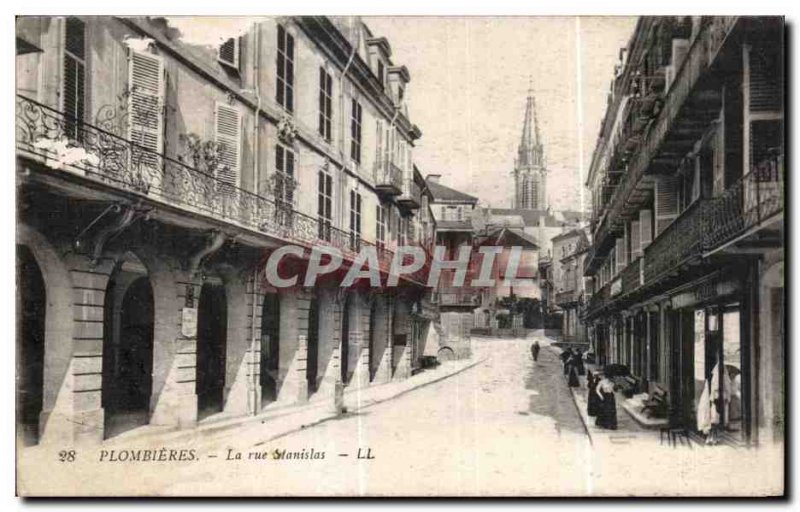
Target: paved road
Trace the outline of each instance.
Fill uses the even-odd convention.
[[[77,450],[75,462],[61,462],[56,448],[37,451],[37,459],[26,459],[25,468],[37,468],[32,474],[21,467],[17,482],[61,496],[91,485],[97,494],[278,496],[283,495],[424,495],[451,496],[490,495],[621,495],[730,494],[732,488],[746,494],[748,489],[771,489],[783,466],[781,450],[734,450],[719,446],[712,449],[675,449],[651,443],[590,443],[568,391],[556,353],[544,347],[536,364],[529,358],[529,340],[487,340],[474,343],[478,357],[487,356],[487,361],[462,373],[382,403],[272,440],[267,421],[262,428],[242,428],[163,447],[154,439],[150,448],[194,449],[198,460],[189,463],[151,462],[96,463],[101,451],[113,449],[108,445]],[[297,453],[299,460],[285,456]]]
[[[328,494],[443,494],[447,495],[583,493],[587,490],[580,477],[586,473],[581,461],[590,448],[583,426],[565,384],[558,359],[549,349],[544,349],[535,365],[530,356],[529,342],[521,340],[489,340],[474,343],[478,357],[488,356],[485,362],[456,376],[414,391],[398,398],[272,441],[268,437],[244,439],[236,443],[239,451],[274,450],[325,452],[325,459],[309,463],[283,460],[260,463],[263,471],[251,471],[252,462],[230,462],[229,467],[238,467],[236,472],[204,472],[192,480],[162,489],[171,493],[196,489],[198,481],[207,480],[208,488],[240,493],[260,489],[275,493],[310,492]],[[368,453],[375,459],[358,459],[359,448],[363,457]]]

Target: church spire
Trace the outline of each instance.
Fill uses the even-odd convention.
[[[529,85],[522,133],[522,137],[518,151],[518,166],[544,166],[544,158],[536,113],[535,99],[533,95],[532,83],[529,78]]]

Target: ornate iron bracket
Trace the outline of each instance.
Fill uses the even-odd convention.
[[[92,265],[97,265],[103,253],[105,247],[108,242],[123,232],[139,219],[148,217],[152,208],[144,207],[139,203],[133,205],[116,203],[111,205],[102,212],[79,233],[75,238],[74,245],[77,250],[83,250],[89,244]],[[94,226],[104,217],[112,212],[119,214],[115,221],[99,230],[92,238],[90,242],[86,244],[82,241],[87,232]]]
[[[212,254],[220,249],[228,239],[228,236],[224,233],[220,231],[212,231],[208,241],[202,248],[190,256],[188,262],[188,270],[191,276],[195,276],[199,270],[203,262]]]

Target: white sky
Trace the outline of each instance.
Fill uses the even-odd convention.
[[[553,208],[576,209],[580,206],[579,173],[578,73],[576,17],[364,17],[375,36],[386,36],[391,44],[393,63],[406,65],[412,75],[408,90],[410,118],[422,129],[423,135],[416,148],[414,159],[423,174],[443,174],[442,182],[479,197],[483,203],[498,207],[510,207],[513,195],[511,172],[521,134],[529,77],[536,97],[537,115],[550,174],[548,180],[548,199]],[[580,21],[584,181],[605,108],[607,95],[620,48],[626,45],[633,31],[636,19],[632,17],[582,17]]]

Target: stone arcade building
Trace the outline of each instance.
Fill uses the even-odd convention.
[[[585,315],[600,363],[624,363],[650,393],[659,388],[668,394],[670,426],[707,434],[735,444],[767,443],[784,439],[784,269],[783,22],[781,18],[750,17],[646,17],[639,20],[614,79],[587,182],[594,199],[592,246],[586,258],[585,275],[593,279],[594,290]],[[703,432],[696,415],[709,386],[711,395],[724,397],[717,404],[717,431]]]
[[[412,148],[422,132],[409,121],[406,106],[409,71],[393,62],[388,40],[375,36],[359,18],[291,17],[260,20],[241,34],[212,47],[189,44],[164,18],[72,17],[22,17],[17,19],[16,167],[18,182],[18,423],[25,442],[99,440],[145,424],[187,428],[215,418],[254,414],[274,406],[331,399],[338,382],[351,389],[408,377],[431,321],[421,276],[407,277],[394,290],[342,290],[335,281],[279,293],[265,285],[258,271],[269,251],[286,244],[335,246],[343,251],[347,262],[362,245],[376,245],[384,271],[397,245],[431,240],[416,217],[425,183],[413,177]]]

